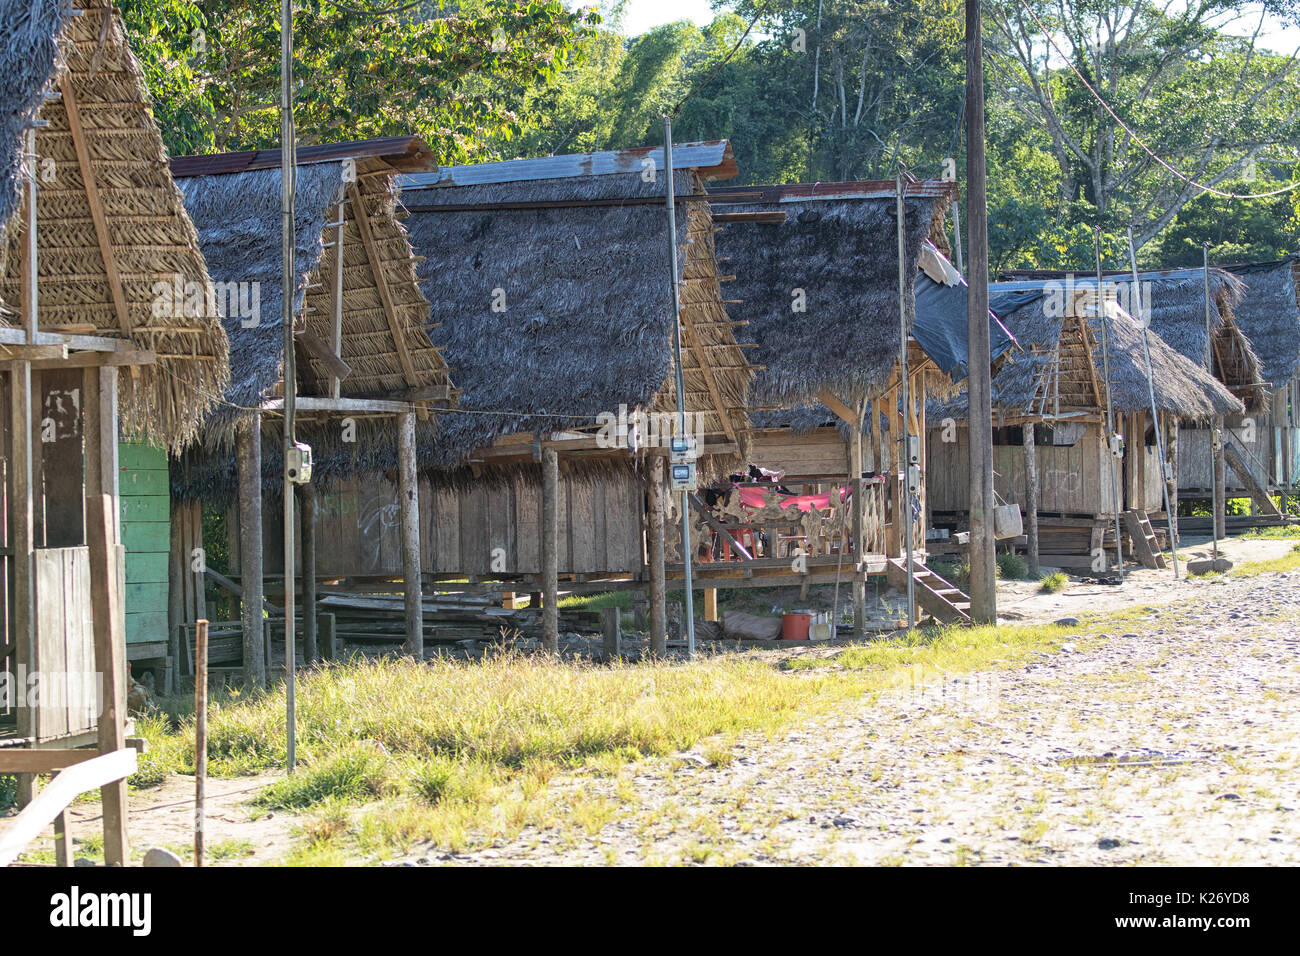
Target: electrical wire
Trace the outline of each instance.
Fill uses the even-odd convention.
[[[711,83],[738,51],[755,26],[759,19],[768,13],[772,0],[768,1],[756,13],[741,36],[728,54],[715,67],[705,80],[694,87],[674,108],[671,115],[675,118],[680,115],[682,108],[695,96]]]
[[[1273,197],[1288,193],[1300,187],[1300,180],[1281,188],[1263,193],[1241,194],[1224,191],[1197,181],[1182,172],[1154,152],[1138,134],[1127,125],[1093,87],[1061,49],[1048,31],[1046,27],[1024,0],[1020,0],[1021,5],[1034,21],[1047,41],[1088,91],[1125,132],[1154,160],[1187,184],[1204,192],[1225,199],[1247,200]]]

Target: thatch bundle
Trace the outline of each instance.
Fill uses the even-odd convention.
[[[445,468],[463,463],[471,453],[511,434],[594,429],[599,415],[674,407],[671,337],[673,326],[665,211],[662,203],[634,202],[663,195],[663,182],[643,182],[635,172],[404,190],[403,201],[413,212],[408,224],[413,245],[427,259],[420,267],[423,291],[431,303],[432,338],[445,347],[466,411],[446,413],[433,460]],[[744,410],[752,371],[735,341],[721,296],[713,250],[711,217],[706,203],[686,201],[678,206],[677,235],[683,321],[689,331],[683,342],[687,410],[700,416],[704,432],[742,436],[749,425]],[[688,169],[674,173],[678,195],[700,194],[698,178]],[[517,208],[530,203],[600,203],[537,208]],[[456,206],[458,211],[429,211],[437,206]]]
[[[8,223],[20,200],[26,129],[37,116],[50,79],[54,73],[58,53],[56,39],[62,28],[65,11],[60,0],[0,0],[0,225]]]
[[[409,389],[450,385],[449,370],[424,329],[428,306],[416,283],[414,256],[397,211],[393,171],[375,156],[348,165],[343,161],[314,162],[298,166],[295,197],[295,297],[291,309],[301,325],[326,344],[332,339],[338,262],[335,243],[340,199],[344,202],[342,329],[340,356],[353,370],[339,384],[344,398],[393,397]],[[231,343],[231,379],[225,402],[204,424],[205,449],[187,457],[174,471],[173,486],[179,497],[230,496],[237,478],[230,453],[237,423],[279,392],[283,374],[283,304],[281,270],[281,173],[279,167],[179,178],[186,206],[198,227],[213,279],[218,283],[253,284],[260,290],[257,321],[235,312],[223,318]],[[396,466],[395,434],[388,419],[356,416],[355,441],[343,441],[342,414],[331,419],[299,417],[298,438],[313,446],[318,480]],[[329,396],[329,369],[300,345],[295,352],[298,364],[298,395]],[[264,479],[269,491],[279,486],[281,430],[269,421],[264,425]],[[435,420],[431,417],[417,425],[425,446],[432,444]],[[389,322],[390,307],[407,357],[403,358]],[[358,216],[365,216],[367,243]],[[344,177],[356,169],[355,184]]]
[[[1261,376],[1270,388],[1281,388],[1300,371],[1300,311],[1297,307],[1297,283],[1295,270],[1300,267],[1300,259],[1292,258],[1277,262],[1248,264],[1226,268],[1243,283],[1244,290],[1234,309],[1235,319],[1260,361]]]
[[[5,109],[6,136],[13,134],[32,101],[31,82],[44,72],[41,90],[63,94],[42,104],[38,115],[49,124],[36,132],[38,173],[37,222],[40,327],[47,331],[75,331],[126,337],[157,354],[158,363],[118,379],[123,432],[129,436],[177,450],[193,437],[204,414],[228,379],[227,342],[217,317],[159,306],[158,284],[204,287],[208,277],[195,233],[167,168],[167,158],[149,103],[140,65],[126,44],[121,21],[109,0],[84,0],[81,16],[68,18],[57,38],[61,71],[53,68],[41,32],[59,26],[49,3],[5,2],[5,27],[16,30],[16,46],[4,49],[33,55],[2,80],[27,93]],[[13,216],[5,233],[12,250],[3,258],[0,295],[12,310],[21,297],[22,271],[18,251],[25,227],[24,216]],[[13,210],[13,150],[6,139],[5,209]]]

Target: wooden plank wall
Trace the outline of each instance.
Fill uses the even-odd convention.
[[[33,668],[42,674],[42,690],[35,716],[35,733],[38,740],[48,740],[86,732],[95,729],[98,710],[91,611],[88,548],[80,547],[38,549],[34,551],[36,654]]]
[[[541,488],[518,479],[509,485],[483,485],[460,491],[431,488],[427,481],[420,480],[422,566],[428,573],[505,574],[540,574]],[[559,486],[559,569],[563,573],[637,572],[641,567],[640,485],[632,478],[622,477],[589,482],[561,475]],[[396,485],[381,478],[341,483],[322,495],[317,521],[318,573],[322,576],[401,575]],[[267,571],[280,567],[273,550],[278,547],[280,514],[276,508],[265,529]]]
[[[120,494],[122,541],[125,548],[125,582],[126,639],[129,655],[130,645],[167,641],[168,563],[170,536],[170,492],[166,451],[146,445],[121,442],[119,446]],[[197,514],[197,504],[192,510]]]
[[[1112,512],[1113,493],[1099,426],[1089,425],[1083,436],[1072,446],[1037,445],[1036,451],[1039,491],[1039,512],[1046,514],[1069,514],[1088,515]],[[942,442],[942,429],[931,429],[929,436],[929,459],[926,479],[932,512],[965,512],[969,506],[968,474],[969,470],[968,431],[964,428],[958,428],[953,442]],[[1024,450],[1022,445],[994,445],[995,492],[1009,503],[1025,504]]]
[[[1277,485],[1279,478],[1275,473],[1270,481],[1268,473],[1276,471],[1280,464],[1272,453],[1274,437],[1268,416],[1260,413],[1251,416],[1237,416],[1226,419],[1225,423],[1235,434],[1231,436],[1224,435],[1246,453],[1242,455],[1258,480]],[[1198,427],[1183,422],[1179,429],[1179,454],[1178,479],[1180,492],[1212,489],[1212,458],[1209,429],[1201,422]],[[1229,464],[1227,470],[1227,492],[1245,492],[1244,487]],[[1248,442],[1244,440],[1248,436],[1246,419],[1254,419],[1254,441]],[[1251,453],[1259,459],[1258,464]]]
[[[848,445],[836,427],[826,427],[798,436],[787,429],[775,429],[756,431],[752,438],[751,460],[755,464],[766,468],[785,471],[787,477],[793,480],[803,477],[844,478],[849,472]]]

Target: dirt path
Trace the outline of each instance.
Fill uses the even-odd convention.
[[[970,675],[958,681],[923,680],[913,689],[854,705],[772,742],[762,737],[741,742],[728,766],[704,766],[699,758],[651,764],[625,780],[585,780],[552,786],[558,801],[607,799],[620,807],[596,834],[528,830],[510,844],[457,857],[427,850],[414,854],[435,863],[585,864],[665,862],[931,864],[1300,864],[1300,573],[1182,585],[1195,600],[1163,605],[1121,635],[1088,632],[1026,667]]]

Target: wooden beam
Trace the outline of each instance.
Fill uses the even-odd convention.
[[[95,668],[103,684],[103,701],[98,724],[98,748],[101,754],[110,756],[125,749],[126,696],[125,691],[126,665],[121,560],[121,551],[116,540],[117,496],[102,493],[86,495],[86,522],[91,594],[91,614],[94,643]],[[107,865],[126,866],[130,856],[128,829],[126,777],[128,773],[107,778],[100,789],[103,810],[104,858]],[[131,771],[135,768],[136,753],[129,749]]]
[[[351,368],[327,343],[308,328],[304,328],[295,335],[310,355],[322,362],[330,373],[332,383],[345,378],[350,374]]]
[[[297,412],[345,412],[374,413],[390,415],[403,414],[413,409],[410,403],[368,399],[346,398],[337,399],[309,396],[299,396],[295,402]],[[260,408],[265,412],[282,412],[284,407],[283,397],[264,401]]]
[[[101,756],[97,750],[52,748],[2,748],[0,752],[0,774],[44,774],[53,773]]]
[[[39,331],[32,336],[23,328],[0,327],[0,345],[65,345],[70,350],[111,352],[137,350],[135,344],[128,339],[80,334]]]
[[[9,823],[4,833],[0,835],[0,867],[9,865],[81,794],[97,788],[104,789],[118,782],[125,787],[125,779],[137,771],[138,757],[136,750],[124,747],[106,754],[95,754],[92,759],[88,759],[60,772],[49,785],[28,807]],[[109,847],[105,842],[105,858],[108,863]],[[116,861],[122,866],[125,861]]]
[[[65,70],[60,77],[60,88],[70,131],[72,137],[99,248],[104,264],[107,282],[114,306],[119,328],[123,335],[130,336],[134,330],[118,269],[104,210],[95,180],[94,170],[86,141],[70,71]]]
[[[827,389],[818,392],[818,399],[847,424],[852,425],[859,423],[850,407]]]
[[[737,438],[724,401],[715,380],[712,367],[707,358],[706,351],[700,347],[701,343],[693,322],[687,310],[683,309],[680,313],[681,321],[700,370],[704,376],[707,388],[725,433],[730,441],[736,442]]]
[[[348,187],[354,219],[357,223],[381,300],[399,359],[408,384],[413,387],[423,384],[415,371],[405,338],[405,332],[400,323],[384,271],[384,264],[380,258],[370,226],[367,209],[356,183],[349,183]]]

